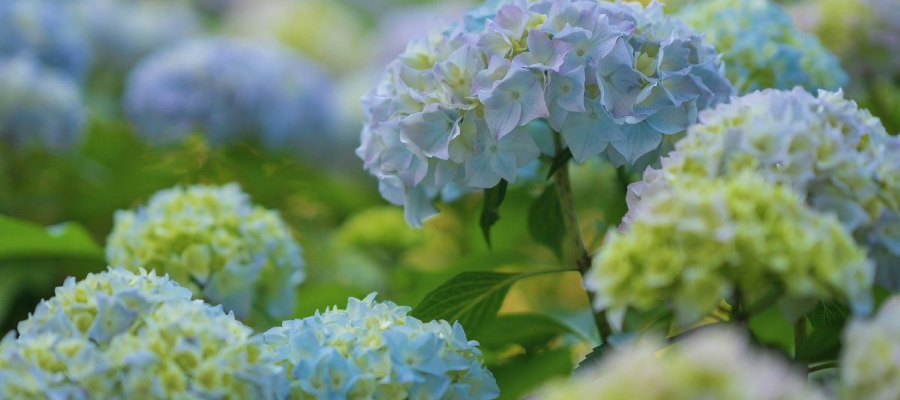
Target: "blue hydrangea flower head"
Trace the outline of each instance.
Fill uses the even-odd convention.
[[[32,57],[48,67],[52,68],[77,80],[81,80],[87,73],[91,62],[91,52],[89,44],[74,18],[69,13],[64,1],[48,0],[5,0],[0,5],[0,57],[7,57],[23,55]]]
[[[256,140],[272,151],[296,152],[315,145],[317,141],[327,140],[334,121],[331,113],[332,87],[330,80],[313,64],[286,49],[273,45],[263,45],[231,39],[209,38],[188,41],[164,48],[142,59],[128,78],[123,102],[126,112],[142,136],[152,143],[165,144],[176,142],[191,133],[203,132],[211,143],[220,145],[243,140]]]
[[[271,317],[285,317],[291,315],[295,304],[297,286],[304,280],[304,272],[300,246],[292,236],[290,229],[277,213],[252,204],[236,183],[220,187],[200,185],[167,189],[155,193],[146,205],[132,211],[118,211],[106,248],[108,262],[112,265],[131,269],[152,268],[171,275],[173,279],[215,304],[221,304],[242,318],[251,314],[251,309],[259,310]]]
[[[801,86],[811,91],[819,89],[836,90],[847,84],[848,78],[836,58],[813,36],[797,29],[787,12],[779,5],[767,0],[703,0],[691,3],[676,14],[698,32],[705,34],[705,38],[722,53],[728,77],[741,94],[766,88],[785,89]]]
[[[78,84],[70,78],[45,67],[26,56],[9,58],[0,58],[0,141],[16,149],[36,147],[57,151],[70,149],[80,142],[86,117],[86,111]]]
[[[156,49],[198,34],[203,31],[199,19],[190,5],[183,2],[160,2],[105,0],[79,0],[71,3],[72,10],[79,20],[90,41],[95,59],[95,66],[105,72],[123,73],[130,69],[140,58]]]
[[[224,312],[221,306],[213,307],[201,301],[192,301],[189,290],[168,279],[142,270],[138,273],[111,268],[106,272],[89,275],[79,282],[70,277],[51,299],[43,301],[29,318],[19,324],[18,336],[11,332],[0,343],[0,398],[126,399],[135,398],[160,399],[183,398],[244,398],[281,399],[286,395],[287,385],[283,371],[272,363],[259,336],[252,336],[252,330]]]
[[[820,91],[817,96],[798,87],[791,91],[767,90],[733,98],[730,103],[702,112],[700,119],[675,146],[675,150],[662,160],[662,169],[646,171],[643,181],[629,188],[629,208],[638,207],[643,196],[665,188],[674,182],[692,176],[712,178],[737,174],[746,171],[756,171],[770,182],[787,186],[800,194],[807,204],[818,211],[835,215],[878,263],[877,284],[893,289],[900,288],[900,164],[896,155],[900,145],[900,139],[887,134],[880,121],[838,92]]]
[[[697,112],[726,99],[732,92],[715,50],[677,20],[664,16],[658,3],[645,8],[636,3],[611,2],[591,0],[544,0],[489,3],[475,10],[467,18],[466,28],[456,27],[411,41],[405,52],[389,64],[381,82],[362,99],[366,119],[357,153],[363,160],[365,168],[377,177],[382,195],[391,202],[405,206],[408,223],[418,226],[423,218],[437,211],[430,202],[449,183],[471,188],[491,188],[502,179],[514,183],[520,168],[539,158],[541,152],[525,126],[536,120],[546,121],[551,128],[544,135],[561,134],[560,139],[579,163],[600,154],[619,164],[633,163],[639,158],[658,149],[664,136],[679,133],[696,120]]]
[[[486,400],[498,397],[499,391],[493,376],[482,364],[477,342],[469,341],[459,323],[450,324],[445,321],[423,322],[406,314],[411,309],[388,302],[376,302],[373,293],[362,300],[350,299],[346,309],[330,309],[307,318],[283,322],[282,326],[271,329],[263,335],[269,351],[273,353],[279,365],[284,367],[291,382],[291,398],[344,399],[459,399]]]

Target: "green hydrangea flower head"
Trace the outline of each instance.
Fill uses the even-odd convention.
[[[12,332],[0,342],[0,398],[93,399],[198,399],[207,398],[230,399],[277,399],[286,396],[287,385],[280,368],[274,365],[265,353],[259,336],[252,336],[252,331],[218,306],[213,307],[199,300],[192,301],[189,290],[170,280],[142,270],[138,274],[119,268],[106,271],[77,282],[71,276],[51,299],[41,302],[33,315],[18,325],[19,336]]]
[[[768,88],[786,89],[801,86],[809,90],[824,89],[836,90],[848,82],[847,74],[842,70],[837,59],[813,36],[797,29],[788,13],[779,5],[767,0],[703,0],[694,2],[680,10],[677,16],[697,31],[706,34],[705,38],[722,53],[727,76],[739,93]]]
[[[847,301],[863,313],[871,307],[871,284],[875,269],[835,216],[815,212],[805,205],[798,194],[786,187],[772,184],[755,173],[742,173],[731,177],[715,179],[687,176],[643,198],[624,231],[609,234],[605,245],[595,257],[585,285],[596,293],[594,306],[601,310],[610,310],[611,315],[622,315],[628,307],[644,310],[669,304],[680,324],[687,325],[696,322],[715,308],[723,298],[733,299],[737,292],[743,304],[752,304],[767,295],[773,284],[782,289],[782,296],[786,301],[830,300]]]
[[[455,213],[444,211],[423,222],[423,229],[413,228],[406,224],[402,210],[392,206],[367,209],[350,217],[335,234],[337,242],[358,250],[389,267],[401,265],[424,270],[440,270],[458,259],[463,250],[459,239],[463,233],[462,223]]]
[[[767,90],[732,99],[731,103],[701,113],[701,122],[689,128],[686,137],[676,143],[674,152],[662,160],[662,169],[645,171],[644,180],[629,189],[629,208],[635,208],[644,194],[654,192],[687,175],[709,178],[739,174],[745,171],[755,171],[770,182],[785,185],[795,190],[806,203],[818,211],[835,214],[856,240],[873,254],[878,254],[878,284],[890,288],[900,288],[900,164],[896,155],[900,146],[900,139],[888,135],[880,121],[851,101],[844,99],[841,92],[820,91],[817,96],[797,88],[791,91]]]
[[[133,211],[116,211],[114,227],[107,241],[106,251],[108,262],[112,265],[131,269],[150,268],[169,274],[172,278],[214,304],[221,304],[241,318],[247,317],[252,309],[259,310],[271,317],[286,317],[292,313],[295,302],[295,290],[304,278],[303,263],[300,246],[292,236],[290,229],[277,212],[254,205],[235,183],[222,186],[208,186],[200,185],[167,189],[155,193],[146,205]]]
[[[678,344],[661,352],[664,342],[651,340],[639,342],[612,353],[598,365],[566,382],[557,382],[546,386],[535,396],[534,400],[633,400],[685,400],[708,399],[751,400],[825,400],[826,396],[807,385],[806,380],[788,365],[775,357],[753,350],[745,337],[728,329],[708,329],[694,334]]]
[[[297,399],[341,399],[352,400],[375,399],[450,399],[490,400],[498,397],[499,390],[493,376],[482,364],[478,342],[468,340],[459,323],[450,324],[445,321],[423,322],[407,314],[411,308],[399,306],[391,302],[376,302],[372,294],[362,300],[350,299],[346,309],[330,309],[307,318],[288,321],[264,334],[266,344],[277,360],[278,365],[283,366],[291,381],[291,397]]]
[[[897,355],[900,348],[900,297],[894,297],[883,304],[877,315],[870,320],[856,319],[845,328],[843,335],[843,348],[840,361],[840,380],[842,388],[842,398],[862,400],[889,399],[900,398],[900,386],[897,379],[900,374],[900,365],[897,361]]]

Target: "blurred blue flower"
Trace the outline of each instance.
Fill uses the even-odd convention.
[[[68,13],[65,1],[47,0],[2,0],[0,4],[0,57],[24,55],[31,56],[47,66],[80,80],[87,72],[91,62],[91,51],[88,43],[72,15]]]
[[[205,38],[192,40],[159,50],[140,61],[127,79],[123,102],[127,114],[141,135],[152,143],[161,145],[176,142],[192,133],[202,132],[212,144],[221,145],[246,140],[256,140],[269,150],[294,153],[313,150],[330,141],[335,119],[332,114],[333,91],[332,82],[316,65],[281,47],[220,38]]]
[[[842,70],[836,57],[828,51],[816,37],[798,30],[793,23],[788,13],[779,5],[767,0],[705,0],[693,3],[680,10],[678,14],[689,26],[706,35],[706,39],[722,52],[728,77],[741,94],[768,88],[789,90],[796,86],[801,86],[811,91],[818,89],[836,90],[848,82],[847,74]]]
[[[47,68],[28,57],[0,58],[0,140],[13,148],[42,147],[55,151],[70,149],[80,141],[84,122],[86,117],[80,90],[76,83],[68,77]]]
[[[154,2],[111,0],[77,0],[70,3],[74,14],[82,25],[93,50],[97,68],[118,73],[126,72],[143,56],[162,46],[196,35],[202,31],[201,24],[191,5],[181,2]]]

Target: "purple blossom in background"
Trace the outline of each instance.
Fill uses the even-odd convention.
[[[333,89],[331,81],[317,66],[284,48],[229,39],[210,38],[187,41],[158,51],[141,60],[128,77],[123,101],[126,112],[140,135],[152,143],[162,145],[177,142],[192,133],[203,133],[213,145],[222,145],[246,140],[257,141],[271,151],[294,153],[315,152],[321,144],[329,142],[335,120],[332,114]]]
[[[73,11],[90,41],[96,60],[95,67],[106,72],[126,72],[143,56],[161,47],[198,34],[203,31],[200,21],[191,5],[181,2],[153,2],[110,0],[77,0],[70,3]]]
[[[6,59],[0,59],[0,141],[14,149],[40,147],[55,151],[68,150],[80,142],[86,114],[79,87],[71,78],[45,67],[26,56]]]
[[[40,61],[44,65],[77,80],[82,79],[87,73],[92,60],[89,44],[74,19],[68,12],[66,1],[48,0],[2,0],[0,4],[0,58],[20,56],[28,56]]]
[[[491,188],[503,179],[514,183],[519,169],[537,159],[541,154],[532,135],[519,133],[521,127],[542,120],[561,135],[562,143],[579,163],[599,155],[619,164],[633,164],[641,157],[658,149],[664,136],[679,133],[696,120],[698,111],[724,101],[734,91],[723,74],[718,53],[678,20],[667,18],[658,4],[644,8],[638,4],[589,0],[492,1],[467,14],[465,27],[458,26],[410,42],[405,52],[389,64],[380,83],[362,99],[366,120],[357,154],[363,159],[365,168],[378,178],[382,195],[394,204],[405,205],[407,222],[416,226],[436,209],[430,203],[448,183],[470,188]],[[547,130],[542,134],[552,141],[553,131]]]

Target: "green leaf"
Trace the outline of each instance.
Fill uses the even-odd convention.
[[[500,218],[499,212],[499,208],[505,197],[508,185],[507,181],[501,179],[500,183],[495,187],[484,190],[484,202],[480,220],[480,225],[486,242],[489,248],[491,245],[490,232],[491,226],[495,224]]]
[[[495,366],[489,366],[500,388],[501,395],[498,400],[513,400],[520,399],[531,391],[553,378],[562,377],[569,375],[573,367],[569,348],[559,348],[535,354],[523,354],[513,357],[502,364]]]
[[[573,157],[573,155],[568,147],[566,150],[558,155],[554,158],[549,171],[547,175],[547,180],[551,179],[556,172],[562,167],[566,165]]]
[[[529,210],[528,222],[529,230],[533,238],[538,242],[552,249],[558,257],[562,257],[562,243],[566,233],[564,224],[562,211],[557,193],[556,183],[547,186],[543,192],[532,204]]]
[[[520,279],[542,273],[550,273],[559,271],[539,271],[527,273],[467,272],[455,276],[431,292],[409,314],[424,321],[442,319],[450,322],[459,321],[468,332],[477,332],[486,323],[495,318],[512,284]]]
[[[575,333],[569,326],[548,315],[535,313],[522,313],[518,314],[507,314],[499,316],[485,324],[472,337],[480,343],[482,348],[502,350],[510,344],[517,344],[525,348],[527,352],[533,352],[538,349],[545,346],[554,339],[561,335],[568,333]]]
[[[97,245],[83,227],[75,223],[70,222],[45,228],[41,226],[0,215],[0,260],[47,257],[83,258],[104,260],[103,250]]]
[[[837,303],[830,302],[818,304],[808,317],[809,325],[814,329],[802,342],[796,350],[796,358],[807,363],[812,363],[835,360],[839,355],[841,347],[841,334],[850,314],[849,308]]]
[[[573,374],[579,374],[584,372],[599,364],[603,358],[615,350],[613,346],[604,344],[594,347],[592,351],[585,356],[585,357],[574,370]]]

